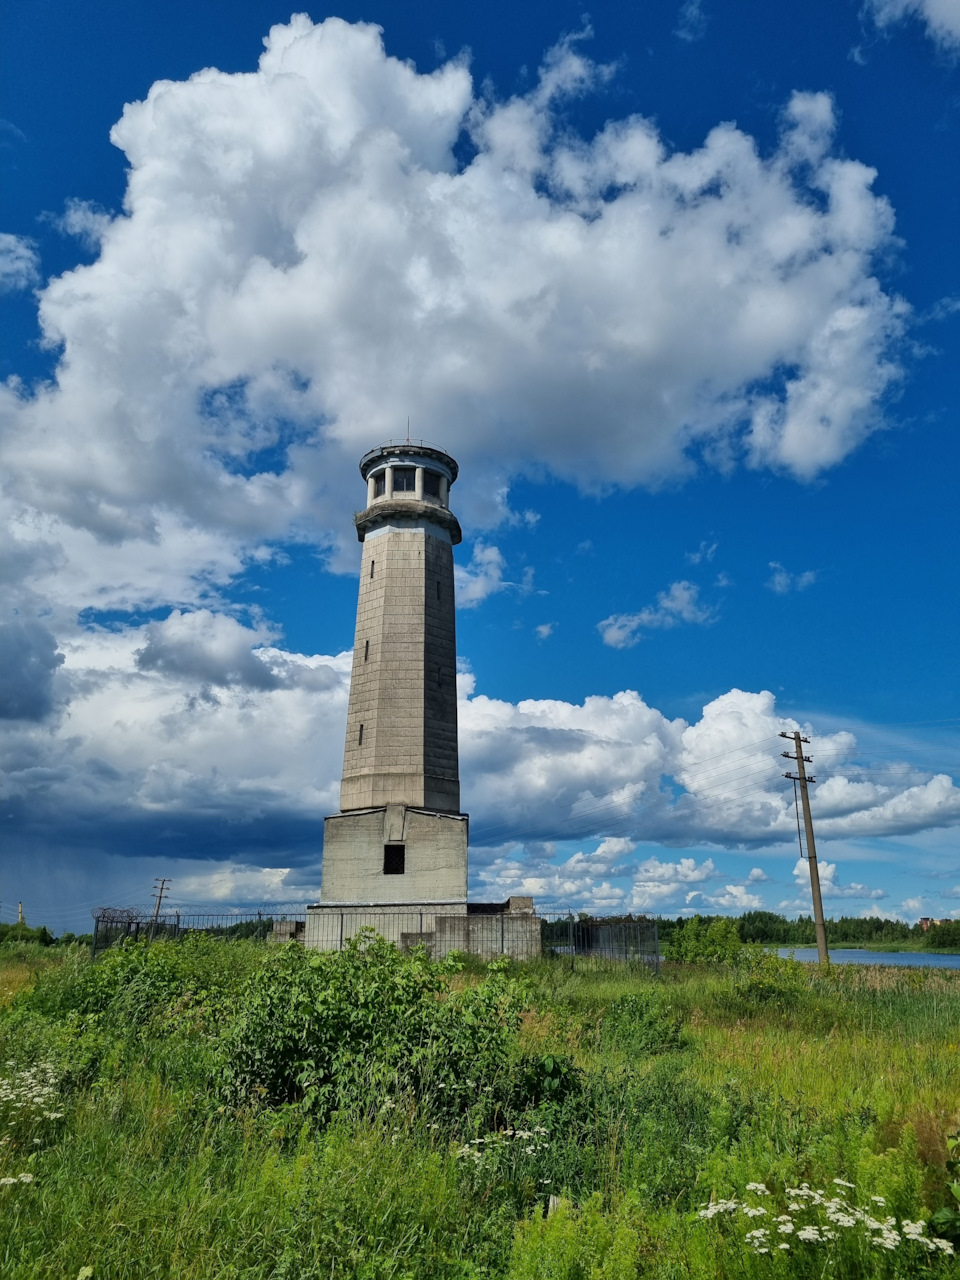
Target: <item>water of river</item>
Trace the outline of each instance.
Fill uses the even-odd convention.
[[[937,954],[918,952],[880,952],[857,949],[831,949],[830,956],[832,962],[840,964],[895,965],[910,967],[927,967],[960,968],[960,954]],[[816,947],[804,947],[788,948],[780,947],[777,953],[782,957],[793,956],[797,961],[816,962],[818,958]]]

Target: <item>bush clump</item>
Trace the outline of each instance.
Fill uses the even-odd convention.
[[[392,944],[365,931],[340,952],[311,952],[294,943],[274,952],[249,981],[224,1036],[219,1057],[220,1094],[229,1106],[296,1104],[320,1118],[345,1110],[360,1114],[392,1107],[420,1106],[437,1118],[490,1117],[511,1097],[516,1034],[527,999],[520,984],[506,976],[503,965],[492,964],[481,983],[454,991],[449,980],[456,962],[432,963],[422,949],[405,955]]]
[[[679,1050],[683,1046],[682,1017],[658,996],[644,991],[625,995],[611,1002],[604,1013],[601,1024],[601,1039],[604,1044],[621,1050],[632,1057],[643,1056]]]

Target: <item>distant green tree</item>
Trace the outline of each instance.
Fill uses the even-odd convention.
[[[792,922],[788,921],[783,915],[763,910],[757,910],[746,913],[739,918],[739,932],[741,939],[745,942],[786,944],[791,941]]]
[[[946,921],[937,925],[931,925],[924,935],[924,945],[929,948],[960,948],[960,920]]]
[[[713,917],[708,924],[700,916],[694,916],[672,933],[667,958],[686,963],[714,962],[719,963],[736,963],[743,949],[736,919],[732,917]]]
[[[0,924],[0,944],[9,943],[29,942],[38,943],[43,946],[50,946],[56,941],[45,925],[38,928],[31,928],[25,922],[12,924]]]

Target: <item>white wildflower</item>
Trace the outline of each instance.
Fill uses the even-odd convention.
[[[797,1231],[797,1237],[806,1242],[821,1242],[821,1238],[819,1230],[816,1226],[806,1226]]]
[[[746,1184],[746,1190],[754,1192],[761,1195],[769,1195],[770,1193],[768,1189],[764,1184],[756,1182],[751,1182]]]
[[[746,1216],[751,1217],[766,1216],[766,1210],[761,1206],[751,1207],[753,1206],[742,1206],[742,1211]]]
[[[854,1189],[855,1184],[851,1183],[839,1178],[834,1178],[832,1182],[836,1185],[845,1187],[849,1189]]]

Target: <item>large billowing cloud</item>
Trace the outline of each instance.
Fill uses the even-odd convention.
[[[584,486],[650,483],[681,473],[698,457],[813,476],[843,459],[879,421],[882,394],[894,378],[906,307],[879,284],[874,266],[891,245],[893,211],[871,188],[874,171],[835,150],[833,105],[825,94],[797,93],[784,106],[779,144],[768,154],[732,123],[718,123],[697,151],[672,152],[647,118],[612,119],[594,138],[574,138],[557,123],[561,106],[608,76],[567,41],[549,54],[535,89],[504,102],[477,92],[462,60],[425,75],[385,54],[378,27],[298,16],[271,30],[256,73],[199,72],[186,82],[157,82],[144,101],[127,105],[111,136],[130,166],[124,212],[113,218],[72,201],[60,225],[99,245],[98,260],[50,281],[38,296],[44,338],[61,349],[54,381],[31,389],[11,382],[1,396],[6,420],[6,513],[19,555],[35,560],[30,590],[58,605],[112,608],[212,602],[224,582],[278,538],[337,543],[357,497],[356,458],[375,440],[399,434],[409,414],[415,434],[440,439],[466,464],[459,502],[468,526],[505,517],[509,476],[545,465]],[[479,566],[478,591],[495,588],[496,565]]]
[[[48,715],[46,684],[7,733],[3,759],[8,857],[37,862],[67,854],[96,881],[98,866],[109,865],[116,884],[123,859],[177,862],[179,894],[223,899],[232,895],[312,898],[318,891],[323,816],[336,810],[351,656],[306,656],[284,649],[270,631],[207,609],[173,611],[163,623],[82,631],[61,644],[62,666],[50,635],[31,637],[60,685],[58,715]],[[778,712],[772,694],[734,690],[710,702],[695,723],[668,719],[631,691],[587,698],[581,705],[555,700],[502,701],[477,692],[472,674],[460,675],[461,761],[478,893],[533,892],[543,904],[581,902],[599,909],[743,909],[760,904],[764,874],[756,869],[738,882],[715,864],[716,851],[778,849],[784,859],[797,839],[792,787],[784,780],[781,733],[800,726]],[[822,843],[943,828],[960,823],[960,792],[946,776],[922,775],[901,764],[862,764],[854,736],[804,727],[821,781],[815,794],[818,835]],[[842,885],[834,859],[824,863],[825,894],[872,899],[877,894],[858,880]]]

